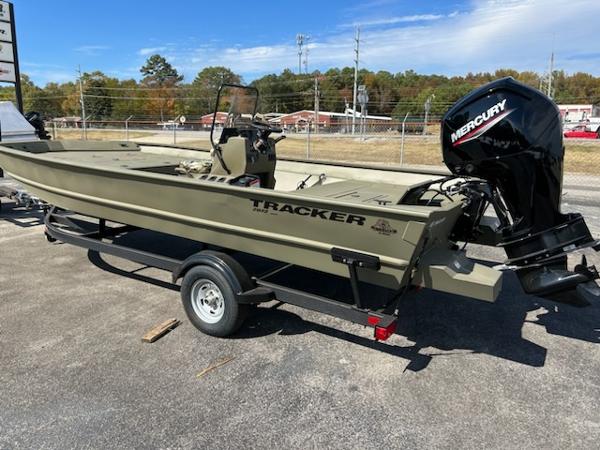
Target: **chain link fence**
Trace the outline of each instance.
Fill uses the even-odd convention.
[[[425,122],[418,118],[408,118],[403,121],[370,121],[362,123],[357,119],[353,134],[351,121],[345,120],[330,124],[297,123],[292,125],[282,125],[286,139],[278,144],[278,153],[282,156],[310,159],[417,166],[443,166],[440,142],[440,121]],[[119,120],[89,120],[84,124],[79,118],[63,119],[46,122],[46,128],[53,139],[131,140],[210,149],[209,134],[212,120],[189,118],[183,122],[176,118],[165,120],[154,118]],[[565,173],[572,178],[584,178],[595,175],[600,176],[600,139],[565,139]]]
[[[329,126],[309,124],[283,127],[286,138],[278,144],[278,156],[298,159],[323,160],[390,165],[420,169],[435,168],[444,170],[440,141],[440,122],[435,121],[425,124],[419,117],[402,121],[368,122],[361,125],[357,119],[354,135],[350,123],[345,121]],[[181,146],[187,148],[210,149],[210,121],[200,118],[189,118],[183,123],[175,118],[168,120],[151,118],[120,120],[88,120],[84,125],[82,121],[75,118],[71,120],[48,121],[45,126],[53,139],[79,139],[131,141]],[[563,190],[563,207],[565,211],[580,212],[585,216],[590,229],[595,236],[600,236],[600,139],[564,139],[565,151]]]

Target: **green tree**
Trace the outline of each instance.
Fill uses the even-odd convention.
[[[140,71],[144,77],[142,80],[142,85],[150,89],[147,96],[147,112],[151,114],[159,113],[161,121],[164,121],[165,112],[171,115],[175,112],[176,86],[183,80],[183,76],[179,75],[176,69],[161,55],[156,54],[149,57]]]
[[[154,84],[159,86],[170,85],[174,85],[183,80],[183,76],[180,76],[177,71],[165,58],[158,54],[156,54],[149,57],[144,65],[140,70],[140,71],[145,78],[141,81],[147,84]]]
[[[115,91],[118,92],[117,98],[113,99],[112,108],[112,117],[117,120],[124,120],[132,116],[138,116],[139,119],[144,113],[144,101],[143,96],[144,92],[140,90],[137,81],[133,79],[128,80],[120,80],[115,86],[111,86],[119,89]]]
[[[43,94],[43,90],[41,89],[32,82],[30,78],[27,74],[22,73],[20,79],[21,77],[21,85],[23,100],[23,106],[24,112],[35,111],[44,114],[44,99],[42,98]]]
[[[194,100],[192,103],[195,114],[206,114],[212,112],[215,106],[214,104],[219,87],[224,83],[237,84],[241,84],[242,80],[241,76],[235,73],[226,67],[220,66],[211,66],[203,69],[197,74],[191,85],[191,90]]]
[[[111,118],[112,114],[113,100],[111,91],[106,89],[109,84],[115,85],[117,80],[113,79],[112,80],[103,73],[99,71],[95,71],[91,73],[84,73],[82,76],[82,81],[84,88],[85,103],[86,109],[86,114],[93,119]]]

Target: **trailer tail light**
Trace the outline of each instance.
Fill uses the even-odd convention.
[[[376,316],[370,315],[369,315],[367,319],[369,325],[374,326],[375,326],[380,322],[381,318]]]
[[[374,336],[377,341],[385,341],[394,334],[396,330],[397,322],[394,320],[387,325],[383,326],[376,325],[375,327]]]

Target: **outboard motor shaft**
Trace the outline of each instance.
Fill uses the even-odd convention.
[[[571,290],[598,277],[595,268],[580,264],[574,273],[566,270],[566,254],[575,249],[591,246],[598,250],[598,241],[594,241],[581,215],[573,213],[565,214],[561,212],[561,201],[564,151],[560,114],[553,101],[539,91],[507,77],[488,84],[474,91],[456,103],[444,116],[441,133],[444,162],[453,174],[486,180],[486,195],[501,217],[502,226],[497,229],[495,242],[506,250],[509,265],[517,267],[517,272],[526,291],[542,295]]]

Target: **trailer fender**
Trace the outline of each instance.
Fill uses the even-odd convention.
[[[210,250],[204,250],[188,257],[173,271],[172,278],[174,283],[185,275],[191,268],[199,266],[208,266],[220,272],[229,283],[236,294],[236,297],[239,303],[258,303],[272,300],[272,293],[261,289],[257,287],[241,264],[232,257],[224,253]]]

